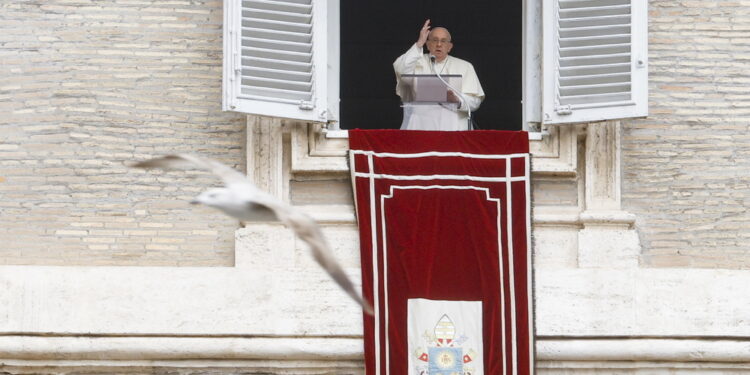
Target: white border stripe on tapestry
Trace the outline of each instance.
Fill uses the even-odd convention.
[[[518,358],[517,353],[517,338],[515,294],[514,267],[509,267],[510,298],[511,326],[510,330],[511,332],[512,343],[511,347],[512,355],[512,374],[516,375]],[[506,227],[508,231],[506,238],[508,245],[508,250],[509,264],[514,265],[514,258],[513,235],[512,231],[513,227],[512,212],[512,183],[506,183],[506,212],[507,220]],[[506,165],[505,172],[508,177],[512,175],[511,170],[511,159],[506,159]]]
[[[350,166],[351,166],[350,171],[350,176],[352,183],[352,190],[355,213],[355,217],[358,217],[358,212],[359,212],[357,195],[356,176],[355,158],[352,150],[349,150],[348,154]]]
[[[497,234],[498,232],[497,245],[499,262],[501,300],[501,322],[502,332],[505,332],[506,323],[505,320],[505,312],[504,289],[503,282],[504,278],[503,271],[502,236],[501,223],[501,200],[498,198],[492,198],[487,187],[449,185],[431,185],[395,186],[391,185],[389,195],[381,195],[380,198],[381,203],[380,207],[381,219],[385,217],[385,198],[392,198],[394,195],[394,189],[403,190],[409,189],[426,190],[434,189],[453,190],[475,190],[485,192],[487,200],[496,202],[497,206]],[[389,374],[389,352],[387,308],[388,285],[387,280],[387,275],[384,275],[385,280],[384,287],[384,292],[386,300],[385,328],[386,344],[385,348],[386,352],[386,374]],[[387,273],[387,262],[386,229],[385,222],[383,219],[381,232],[383,248],[384,268],[384,273]],[[502,352],[503,374],[506,374],[507,353],[505,343],[505,338],[503,335],[502,344]],[[509,263],[509,269],[513,269],[513,264]]]
[[[382,238],[381,240],[383,251],[383,262],[384,298],[383,305],[384,303],[384,330],[385,352],[385,360],[386,374],[389,374],[390,370],[390,355],[389,324],[389,304],[388,281],[388,272],[387,245],[386,226],[384,208],[384,202],[383,195],[380,195],[380,202],[381,224],[381,234]],[[393,190],[391,185],[391,196]]]
[[[504,266],[502,244],[502,223],[501,206],[498,209],[498,214],[496,218],[498,231],[498,240],[497,244],[498,248],[499,270],[500,282],[500,303],[501,307],[500,311],[501,317],[501,329],[502,335],[501,339],[502,361],[502,374],[507,375],[507,349],[505,337],[506,327],[506,323],[505,316],[506,306],[504,288]],[[513,265],[509,263],[509,267],[513,267]],[[507,197],[505,198],[512,199],[511,197]]]
[[[370,176],[370,198],[371,234],[373,262],[373,296],[374,316],[375,346],[374,350],[375,354],[375,364],[376,374],[380,375],[380,344],[379,301],[377,248],[377,228],[375,198],[375,179]],[[368,168],[371,175],[374,171],[373,160],[373,156],[368,156]]]
[[[522,176],[516,177],[487,177],[479,176],[457,175],[403,175],[381,174],[374,174],[357,172],[355,175],[357,177],[396,180],[456,180],[469,181],[492,182],[509,182],[526,181],[526,177]]]
[[[372,151],[358,150],[352,150],[353,154],[367,155],[369,156],[399,158],[411,158],[434,157],[460,157],[482,159],[497,159],[518,158],[523,157],[526,153],[506,154],[478,154],[459,152],[443,152],[435,151],[409,154],[405,153],[381,153]]]
[[[527,177],[525,183],[526,219],[526,248],[527,284],[527,307],[529,347],[528,346],[529,356],[529,367],[531,375],[534,375],[535,365],[534,325],[533,324],[534,320],[533,301],[533,290],[532,292],[533,280],[532,266],[533,260],[531,230],[531,195],[529,179],[531,170],[530,161],[530,157],[527,153],[524,158],[525,164],[525,177]]]

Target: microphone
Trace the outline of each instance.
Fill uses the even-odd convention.
[[[429,57],[431,64],[432,69],[441,82],[458,95],[460,99],[459,108],[463,105],[465,105],[467,110],[468,118],[467,130],[472,130],[471,117],[471,108],[468,103],[468,102],[462,93],[454,88],[447,82],[443,78],[436,68],[436,56],[430,53]]]

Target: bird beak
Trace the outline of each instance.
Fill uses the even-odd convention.
[[[194,199],[189,202],[189,203],[193,205],[196,205],[201,203],[196,199]]]

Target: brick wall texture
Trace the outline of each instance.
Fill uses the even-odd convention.
[[[204,173],[155,173],[129,169],[125,162],[176,152],[196,152],[213,157],[244,171],[245,116],[221,111],[222,0],[30,0],[0,1],[0,224],[0,264],[95,265],[178,265],[225,266],[233,264],[234,232],[239,223],[209,209],[190,206],[186,201],[208,185],[218,185],[218,181]]]
[[[643,247],[642,265],[650,267],[683,267],[750,268],[750,215],[746,212],[750,201],[750,39],[750,1],[693,1],[649,0],[650,115],[647,119],[624,122],[623,151],[623,204],[625,209],[637,215],[637,226]]]

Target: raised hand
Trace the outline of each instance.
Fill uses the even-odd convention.
[[[430,21],[431,20],[427,19],[424,24],[419,33],[419,37],[416,43],[418,48],[422,48],[426,42],[429,35],[430,29]]]

